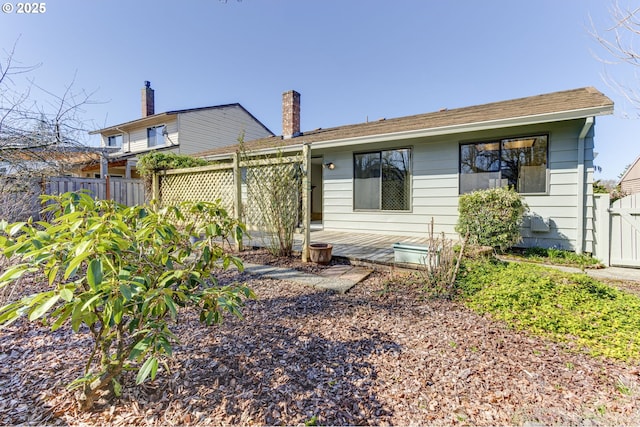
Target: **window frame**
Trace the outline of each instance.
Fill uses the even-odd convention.
[[[411,213],[413,209],[413,200],[412,196],[413,184],[413,146],[402,146],[402,147],[362,151],[352,152],[352,208],[353,212],[371,212],[394,213]],[[382,171],[382,162],[380,162],[380,175],[378,178],[380,183],[379,188],[379,208],[357,208],[355,204],[356,202],[355,194],[356,190],[356,155],[375,154],[377,152],[382,160],[382,153],[392,151],[398,151],[400,150],[407,150],[408,154],[408,169],[407,173],[408,187],[408,192],[407,196],[408,200],[408,209],[396,210],[382,209],[382,184],[383,180]]]
[[[122,148],[124,143],[124,134],[120,133],[120,134],[111,135],[107,136],[106,147],[118,148]],[[110,143],[112,139],[116,139],[117,138],[120,137],[120,144],[115,144],[113,145]]]
[[[473,191],[483,190],[487,188],[479,188],[463,193],[462,190],[462,180],[459,178],[463,175],[462,170],[462,152],[463,146],[487,144],[498,143],[498,155],[499,167],[497,172],[500,173],[500,179],[502,179],[503,146],[505,142],[512,140],[546,137],[545,170],[545,189],[540,192],[522,192],[518,191],[518,194],[527,195],[549,195],[549,148],[551,139],[550,132],[533,132],[535,133],[522,134],[511,136],[500,137],[482,140],[466,141],[461,141],[459,144],[458,155],[458,182],[459,186],[458,191],[459,195],[467,194]]]
[[[159,125],[147,127],[147,148],[158,147],[165,146],[166,144],[166,134],[165,136],[166,128],[166,124],[161,124]],[[156,130],[156,134],[154,138],[156,142],[154,145],[150,144],[151,139],[149,134],[151,130]],[[158,139],[157,129],[161,129],[159,128],[164,128],[164,130],[160,132],[160,136],[162,137],[162,143],[157,143]]]

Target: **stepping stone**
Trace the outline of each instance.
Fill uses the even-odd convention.
[[[358,266],[342,265],[336,265],[324,270],[319,273],[320,276],[328,278],[333,278],[351,282],[355,285],[366,278],[373,270],[367,268]]]
[[[318,273],[320,276],[327,277],[339,277],[348,272],[353,268],[351,265],[335,265],[323,270]]]

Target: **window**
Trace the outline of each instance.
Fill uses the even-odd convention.
[[[148,147],[160,146],[165,144],[165,139],[166,129],[164,125],[148,128],[147,129],[147,133]]]
[[[356,154],[354,156],[354,210],[377,210],[400,211],[410,210],[410,149],[391,150]]]
[[[462,144],[460,146],[460,195],[476,190],[505,186],[510,186],[514,188],[520,193],[545,193],[547,186],[547,179],[548,135],[539,135],[486,142]]]
[[[109,136],[107,142],[107,146],[110,147],[122,147],[123,140],[123,136],[124,135],[121,134],[117,135]]]

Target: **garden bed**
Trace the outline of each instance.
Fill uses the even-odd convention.
[[[223,281],[245,280],[256,292],[258,299],[247,303],[244,320],[230,319],[219,327],[203,327],[192,312],[181,318],[175,331],[182,341],[169,364],[171,372],[160,372],[156,380],[135,388],[133,372],[128,375],[121,399],[101,400],[91,412],[78,412],[66,384],[81,374],[88,336],[60,330],[52,334],[43,326],[20,321],[0,332],[0,419],[3,424],[139,425],[212,424],[270,425],[279,424],[385,425],[436,424],[510,425],[536,421],[545,424],[640,424],[639,371],[638,367],[567,351],[571,348],[515,331],[450,301],[426,300],[416,286],[394,285],[387,273],[376,272],[344,296],[284,281],[266,280],[230,271],[221,274]],[[326,267],[301,264],[291,258],[278,265],[312,270]],[[248,262],[269,261],[266,255],[254,252],[243,254]],[[39,284],[24,284],[27,291],[37,288]]]

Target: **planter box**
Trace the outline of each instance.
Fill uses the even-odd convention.
[[[309,250],[310,260],[315,263],[325,265],[329,264],[331,260],[332,256],[332,245],[325,243],[311,243],[309,246]]]
[[[419,264],[427,266],[430,256],[435,256],[435,263],[439,264],[439,250],[434,251],[433,255],[429,255],[430,248],[425,245],[418,245],[406,243],[393,243],[394,255],[394,262],[398,263]]]

